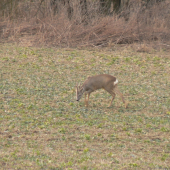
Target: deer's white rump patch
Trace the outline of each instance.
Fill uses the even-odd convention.
[[[116,82],[115,80],[114,85],[118,84],[118,80],[116,78]]]

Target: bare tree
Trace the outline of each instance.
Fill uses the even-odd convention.
[[[80,0],[80,4],[81,12],[82,22],[86,22],[87,23],[88,16],[87,5],[87,1],[85,0]]]
[[[70,0],[51,0],[50,4],[51,2],[51,6],[53,10],[54,15],[60,11],[60,5],[65,6],[67,9],[67,15],[69,19],[71,19],[73,14],[73,9],[70,4]]]
[[[100,10],[103,14],[107,15],[110,14],[110,11],[116,11],[116,12],[120,9],[121,1],[122,0],[100,0]],[[113,4],[113,9],[111,9],[111,5]]]

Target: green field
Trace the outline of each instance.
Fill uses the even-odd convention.
[[[170,169],[170,54],[165,50],[156,51],[152,49],[148,52],[138,52],[132,48],[128,47],[119,47],[99,49],[95,48],[87,49],[67,49],[21,47],[10,44],[0,44],[0,167],[3,169],[44,169],[59,170],[66,169],[70,170],[81,169],[105,170],[110,169]],[[84,96],[79,102],[75,101],[75,87],[77,83],[83,83],[86,77],[102,73],[114,75],[119,81],[119,89],[124,95],[125,99],[129,104],[126,110],[121,100],[117,95],[111,107],[107,107],[112,97],[102,89],[91,94],[88,109],[84,105]]]

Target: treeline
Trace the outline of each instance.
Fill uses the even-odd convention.
[[[170,35],[170,22],[169,18],[170,14],[170,4],[169,0],[0,0],[0,33],[1,41],[9,41],[26,42],[31,45],[70,46],[84,46],[88,45],[97,46],[106,46],[110,44],[130,43],[146,41],[169,41]]]
[[[93,6],[93,9],[99,14],[106,15],[110,15],[114,13],[114,12],[118,14],[120,11],[128,8],[132,10],[137,7],[135,6],[137,5],[144,9],[144,8],[153,6],[156,2],[157,4],[159,3],[166,0],[113,0],[83,0],[1,0],[0,3],[0,13],[1,17],[6,17],[15,18],[24,16],[26,13],[32,16],[33,15],[37,15],[39,12],[46,16],[50,14],[55,15],[63,10],[63,6],[66,10],[69,20],[74,15],[72,14],[78,10],[74,8],[78,8],[81,14],[81,18],[82,16],[91,14],[88,12],[90,12],[89,8]],[[33,10],[35,10],[35,13],[32,13]]]

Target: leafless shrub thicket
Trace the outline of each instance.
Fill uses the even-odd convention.
[[[120,9],[118,13],[111,11],[111,15],[103,16],[99,9],[99,1],[88,1],[87,6],[87,12],[82,13],[82,9],[78,0],[71,0],[69,5],[58,1],[58,5],[55,10],[51,3],[51,0],[24,0],[26,1],[18,0],[15,1],[11,0],[1,0],[0,5],[0,41],[5,42],[14,41],[26,45],[42,45],[66,47],[85,46],[106,46],[110,44],[127,44],[137,42],[150,41],[157,41],[162,43],[169,42],[170,38],[170,2],[167,0],[147,6],[138,3],[134,0],[131,0],[129,5]]]

